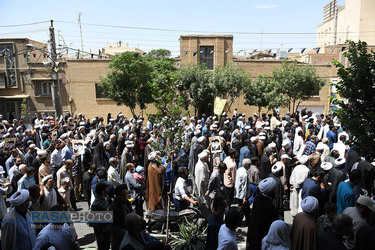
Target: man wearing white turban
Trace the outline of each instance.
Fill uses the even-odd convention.
[[[22,189],[13,194],[10,198],[11,208],[9,212],[5,216],[2,222],[1,231],[1,243],[2,249],[33,249],[35,242],[35,230],[32,221],[30,213],[28,209],[31,199],[29,195],[29,191],[25,189]]]
[[[290,212],[293,217],[297,214],[301,199],[301,191],[303,182],[306,180],[310,171],[304,164],[307,162],[308,158],[309,157],[305,155],[300,158],[299,162],[300,164],[296,166],[293,170],[289,181],[291,186],[290,205]]]
[[[315,197],[311,196],[307,196],[302,200],[301,205],[303,211],[297,214],[294,219],[292,228],[291,233],[292,249],[316,250],[317,245],[317,229],[314,214],[318,210],[319,206],[319,202]]]
[[[160,178],[165,175],[165,167],[159,167],[156,161],[155,160],[157,156],[157,152],[153,152],[148,155],[149,164],[148,167],[147,181],[146,184],[146,192],[145,196],[147,207],[148,210],[152,211],[156,209],[162,209],[162,192],[164,191],[165,185],[165,178]]]
[[[205,210],[209,208],[208,195],[207,190],[208,192],[209,174],[209,170],[207,162],[208,160],[209,154],[207,150],[203,150],[198,156],[198,161],[195,167],[195,184],[197,188],[197,196],[199,199],[199,204],[204,207],[203,209]],[[204,214],[207,218],[209,215],[209,211],[208,214]]]

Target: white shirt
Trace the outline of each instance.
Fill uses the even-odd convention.
[[[234,197],[242,200],[247,199],[250,195],[250,182],[249,177],[248,170],[243,167],[239,168],[238,169],[236,175]]]
[[[302,146],[304,143],[304,141],[302,137],[298,135],[295,136],[295,137],[293,149],[293,153],[296,155],[298,155],[299,150],[301,150]]]
[[[19,171],[19,169],[17,165],[13,165],[10,169],[9,172],[9,178],[10,182],[11,182],[13,178]]]
[[[345,152],[348,148],[348,146],[341,141],[337,141],[339,142],[333,144],[333,149],[338,151],[340,154],[340,158],[345,158]]]
[[[123,183],[119,174],[115,168],[112,167],[114,166],[110,166],[108,169],[108,176],[107,180],[114,183],[115,186],[117,186]]]
[[[330,129],[329,130],[329,126],[327,123],[323,128],[323,138],[327,138],[327,133]]]
[[[180,201],[185,199],[186,196],[187,198],[187,192],[188,194],[186,182],[184,178],[179,177],[176,182],[175,184],[175,188],[174,192],[173,197]]]
[[[51,157],[51,167],[54,167],[59,168],[61,165],[63,161],[61,153],[61,150],[58,150],[56,149],[52,152]]]
[[[226,249],[230,250],[234,249],[238,249],[238,248],[235,236],[235,231],[233,231],[227,227],[226,226],[224,223],[220,228],[218,238],[218,246],[217,250],[221,250]]]

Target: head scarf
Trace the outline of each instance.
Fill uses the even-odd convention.
[[[282,250],[291,249],[291,240],[289,234],[290,236],[291,225],[281,220],[277,220],[272,223],[270,227],[267,235],[263,238],[262,243],[262,249],[268,249],[272,250],[273,249]]]

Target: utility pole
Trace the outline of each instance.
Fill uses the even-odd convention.
[[[51,79],[52,77],[53,82],[51,91],[52,93],[52,99],[53,105],[55,109],[55,118],[59,118],[62,114],[62,108],[60,90],[58,71],[58,67],[57,55],[56,50],[55,35],[53,24],[53,20],[51,20],[51,26],[49,27],[50,37],[50,54],[52,62]]]
[[[81,50],[83,54],[83,40],[82,35],[81,20],[81,13],[79,13],[79,21],[78,19],[79,23],[80,29],[81,45]]]

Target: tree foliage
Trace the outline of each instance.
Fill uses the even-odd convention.
[[[186,67],[179,70],[179,88],[181,92],[185,92],[189,99],[190,104],[201,112],[205,108],[212,109],[215,96],[216,96],[216,89],[213,83],[212,78],[212,71],[208,70],[204,65],[199,64],[191,67]]]
[[[217,66],[213,72],[213,76],[212,80],[214,85],[216,89],[216,96],[223,98],[228,98],[229,108],[233,104],[236,99],[240,97],[243,92],[243,88],[251,83],[251,78],[248,74],[243,71],[243,69],[238,66],[234,66],[231,62],[224,66]]]
[[[103,93],[108,97],[117,102],[117,105],[124,105],[130,108],[133,115],[135,115],[134,110],[138,104],[142,110],[147,104],[152,102],[152,100],[149,86],[149,82],[152,80],[151,75],[152,69],[147,60],[138,53],[130,52],[124,52],[115,57],[109,64],[111,71],[107,75],[107,77],[101,79],[100,85],[103,90]]]
[[[374,108],[375,100],[375,51],[368,51],[367,44],[361,41],[357,43],[348,40],[350,46],[349,51],[344,53],[349,62],[350,67],[345,67],[341,62],[333,61],[338,70],[338,76],[342,79],[336,85],[339,96],[346,99],[344,100],[334,99],[332,103],[337,104],[342,108],[336,111],[341,122],[351,133],[354,137],[351,142],[356,145],[356,149],[364,156],[369,155],[374,155],[375,133],[375,112]]]
[[[267,107],[268,111],[279,106],[282,106],[286,98],[278,92],[276,86],[275,82],[272,77],[264,74],[259,76],[255,79],[254,83],[247,84],[244,88],[244,94],[245,104],[259,107],[258,108],[258,114],[260,114],[262,108]]]
[[[182,93],[186,93],[186,95],[189,99],[190,104],[194,107],[199,110],[199,113],[206,112],[212,112],[214,100],[215,97],[228,98],[229,107],[237,98],[239,98],[243,92],[243,86],[247,85],[251,80],[250,76],[244,72],[241,68],[232,64],[228,64],[224,66],[218,66],[213,70],[208,70],[205,65],[199,64],[194,66],[183,68],[179,70],[179,88]]]
[[[314,67],[309,65],[297,66],[297,62],[289,63],[288,64],[285,60],[281,68],[275,68],[273,72],[273,77],[276,84],[277,91],[282,94],[284,94],[287,99],[285,105],[289,107],[289,112],[295,112],[303,101],[307,100],[313,96],[318,95],[320,90],[325,84],[324,80],[320,79]]]
[[[130,108],[133,115],[137,105],[142,109],[146,108],[146,104],[154,103],[156,107],[166,111],[166,102],[170,96],[174,95],[175,85],[177,78],[177,70],[174,59],[170,58],[171,52],[164,49],[153,50],[143,57],[140,53],[130,52],[124,52],[114,58],[109,64],[110,71],[106,78],[102,78],[100,85],[103,89],[104,94],[113,100],[119,105],[124,105]]]

